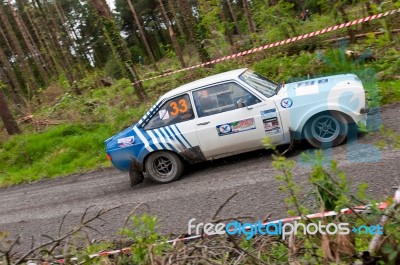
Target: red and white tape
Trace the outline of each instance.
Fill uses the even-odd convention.
[[[156,76],[139,80],[134,83],[135,84],[145,81],[153,80],[159,78],[169,76],[181,72],[190,70],[225,61],[229,60],[246,55],[257,52],[274,47],[298,41],[312,37],[330,32],[347,27],[377,19],[398,13],[400,13],[400,8],[373,15],[355,20],[326,28],[321,30],[316,31],[284,40],[268,44],[241,52],[233,54],[216,59],[207,62],[184,68],[166,73]]]
[[[285,223],[293,222],[297,220],[306,219],[310,219],[321,218],[339,215],[357,213],[365,213],[371,209],[371,205],[366,205],[364,206],[358,206],[351,208],[346,208],[342,209],[338,212],[334,211],[321,212],[307,215],[302,217],[300,216],[291,217],[262,223],[262,225],[266,225],[280,222]],[[118,250],[105,251],[98,253],[89,255],[90,259],[97,257],[108,256],[116,254],[125,253],[129,253],[132,249],[128,247]],[[173,244],[174,245],[179,242],[184,241],[189,241],[205,237],[205,234],[200,234],[187,237],[181,237],[171,240],[166,241],[165,243]],[[393,203],[400,204],[400,188],[397,189],[393,198]],[[377,204],[377,209],[381,210],[385,210],[390,204],[389,202],[382,202]],[[56,260],[55,263],[62,264],[66,263],[64,259]],[[69,259],[72,261],[76,261],[79,259],[76,257]]]
[[[262,225],[265,225],[282,222],[283,223],[288,223],[303,219],[311,219],[327,217],[345,214],[359,213],[363,213],[371,209],[370,204],[365,206],[359,206],[352,208],[345,208],[340,210],[339,212],[331,211],[316,213],[307,215],[302,217],[300,216],[291,217],[272,221],[262,223]],[[90,259],[97,257],[108,256],[116,254],[124,253],[128,253],[132,250],[129,247],[118,250],[106,251],[90,255],[89,256]],[[187,237],[181,237],[171,240],[166,241],[165,243],[173,244],[174,245],[179,242],[184,241],[189,241],[209,236],[204,234],[200,235],[195,235]],[[389,202],[382,202],[377,205],[377,209],[384,210],[389,206]],[[398,203],[400,202],[400,192],[398,189],[394,197],[394,201]],[[62,264],[66,262],[63,258],[59,260],[55,261],[55,263]],[[70,259],[70,261],[76,261],[79,259],[76,257]]]

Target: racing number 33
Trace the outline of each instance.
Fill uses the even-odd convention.
[[[184,99],[180,99],[178,102],[178,103],[174,101],[169,104],[172,109],[173,110],[169,113],[174,116],[175,116],[179,114],[179,113],[183,113],[187,112],[189,108],[188,109],[187,101]]]

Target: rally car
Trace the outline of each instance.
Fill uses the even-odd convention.
[[[132,187],[144,180],[143,172],[157,183],[167,183],[176,180],[181,176],[185,164],[215,159],[263,148],[262,139],[268,137],[273,145],[287,144],[297,140],[305,139],[316,148],[334,147],[343,143],[352,124],[365,123],[368,110],[365,93],[361,80],[354,74],[335,75],[286,84],[278,84],[249,69],[238,69],[198,80],[172,90],[163,95],[151,109],[136,123],[105,141],[107,156],[114,166],[120,170],[129,172]]]

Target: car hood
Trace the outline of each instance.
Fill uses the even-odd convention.
[[[285,84],[280,90],[278,95],[292,94],[294,90],[296,94],[312,94],[314,90],[315,93],[321,92],[321,89],[330,89],[340,82],[350,81],[355,82],[361,82],[356,75],[352,74],[342,74],[340,75],[336,75],[320,77],[312,79],[308,79],[300,81]]]

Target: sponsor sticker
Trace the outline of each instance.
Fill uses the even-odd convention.
[[[231,134],[238,133],[254,129],[256,129],[255,121],[253,117],[248,119],[242,120],[228,123],[216,126],[217,130],[219,136],[222,136]]]
[[[225,125],[220,125],[220,128],[219,126],[218,131],[222,134],[227,134],[231,132],[231,126],[228,124],[223,124]]]
[[[300,87],[313,86],[315,83],[314,79],[313,81],[309,81],[301,82],[297,84],[297,87]]]
[[[293,103],[292,99],[288,98],[285,98],[281,100],[281,106],[284,108],[290,108],[293,104]]]
[[[261,111],[261,117],[263,121],[264,127],[264,129],[267,135],[269,135],[276,134],[281,132],[281,130],[277,116],[277,113],[275,108],[273,109],[272,109]]]
[[[130,136],[130,137],[121,138],[117,140],[118,146],[122,148],[124,147],[128,147],[133,145],[134,141],[134,136]]]
[[[160,120],[164,120],[169,119],[169,114],[168,110],[160,110],[159,113]]]
[[[277,115],[275,107],[274,109],[265,110],[261,111],[261,115],[262,119],[266,119],[276,117]]]
[[[263,119],[264,127],[264,129],[267,135],[277,134],[281,132],[281,130],[279,122],[276,116],[275,118],[265,119]]]

